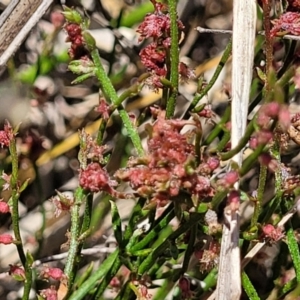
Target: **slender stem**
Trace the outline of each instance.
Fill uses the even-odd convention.
[[[74,281],[75,275],[76,262],[79,257],[77,256],[79,255],[78,251],[80,243],[78,239],[80,232],[80,206],[82,202],[85,195],[82,189],[78,187],[75,193],[75,202],[73,206],[71,208],[71,218],[70,241],[70,247],[65,267],[64,272],[69,279],[68,283],[69,285],[69,291]]]
[[[168,0],[169,9],[171,25],[171,36],[170,59],[170,81],[172,85],[171,93],[169,98],[167,102],[166,115],[167,118],[172,118],[174,114],[177,97],[178,91],[179,76],[178,71],[179,60],[178,33],[177,10],[176,8],[177,4],[177,0]]]
[[[112,267],[116,259],[118,258],[119,254],[119,250],[117,249],[111,254],[107,257],[97,271],[92,274],[80,287],[77,291],[72,294],[68,299],[71,300],[79,300],[84,299],[91,289],[93,289],[96,285],[98,281],[106,276],[106,275]]]
[[[18,165],[18,155],[16,147],[16,141],[14,137],[10,140],[9,149],[11,155],[12,163],[12,172],[10,180],[10,184],[12,192],[11,196],[12,202],[12,222],[15,240],[16,240],[16,245],[17,249],[20,259],[25,271],[26,279],[24,286],[24,290],[22,299],[26,300],[30,298],[29,297],[30,292],[32,283],[32,271],[31,266],[26,256],[24,251],[23,244],[20,232],[19,221],[19,212],[18,207],[19,203],[18,203],[20,195],[19,191],[18,176],[19,172]]]
[[[201,99],[205,96],[214,85],[220,74],[224,66],[231,54],[232,48],[232,39],[230,39],[227,46],[226,47],[219,63],[211,79],[204,89],[202,90],[200,94],[195,96],[188,110],[189,111],[194,109]]]
[[[268,0],[267,1],[263,1],[263,18],[265,33],[265,44],[266,64],[266,78],[265,87],[266,99],[271,92],[271,88],[269,80],[269,74],[272,68],[273,60],[273,43],[270,31],[271,31],[271,27],[270,14],[272,5],[272,1]]]
[[[19,221],[19,216],[18,203],[19,199],[18,174],[18,156],[16,148],[16,142],[14,138],[10,141],[9,150],[11,155],[12,163],[12,172],[10,182],[10,184],[12,192],[11,196],[12,200],[12,222],[14,234],[15,237],[17,250],[22,264],[25,269],[26,263],[26,258],[23,246],[23,244],[20,232]]]
[[[194,213],[190,215],[190,219],[184,224],[175,231],[168,236],[163,243],[158,246],[140,265],[138,270],[138,274],[143,274],[154,264],[156,260],[169,246],[169,242],[174,240],[182,234],[188,230],[195,224],[199,221],[199,214],[195,213]]]
[[[260,165],[260,169],[259,180],[257,197],[257,201],[255,202],[255,206],[253,215],[251,221],[251,227],[256,226],[258,221],[259,216],[260,214],[263,201],[264,194],[266,182],[267,171],[267,167],[263,165]]]
[[[250,137],[254,130],[254,126],[255,118],[253,118],[249,124],[244,135],[240,140],[237,146],[231,150],[225,153],[221,153],[220,156],[222,160],[227,160],[231,158],[242,150],[248,142]]]
[[[214,128],[207,137],[203,143],[205,145],[210,145],[213,141],[220,133],[223,129],[224,131],[223,125],[227,123],[230,118],[231,112],[231,107],[232,106],[228,105],[220,121]]]
[[[91,51],[91,55],[95,65],[95,74],[98,80],[107,99],[109,99],[114,105],[118,105],[119,114],[123,122],[123,124],[127,131],[129,136],[130,137],[135,148],[139,155],[142,155],[144,152],[141,142],[140,138],[136,129],[133,125],[127,113],[121,105],[119,105],[119,99],[117,93],[112,84],[103,67],[98,50],[94,47]]]
[[[122,264],[120,259],[121,258],[117,257],[110,269],[108,273],[106,275],[102,280],[97,289],[97,291],[94,299],[100,299],[100,298],[109,284],[112,278],[116,275]]]

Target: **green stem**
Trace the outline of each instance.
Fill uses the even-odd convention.
[[[205,278],[203,281],[205,283],[203,289],[204,291],[208,291],[209,290],[215,286],[217,282],[217,275],[218,271],[217,268],[213,268],[210,272]]]
[[[190,233],[189,240],[186,251],[185,252],[182,268],[181,273],[182,276],[185,272],[187,272],[190,261],[194,251],[194,245],[196,240],[197,234],[197,224],[194,224],[191,228]],[[180,278],[176,278],[176,280],[178,279]]]
[[[289,250],[293,263],[296,274],[296,278],[298,283],[300,282],[300,256],[298,243],[296,239],[295,234],[292,227],[287,232],[287,243]]]
[[[97,289],[97,291],[94,299],[100,299],[100,298],[109,284],[112,278],[116,275],[122,264],[120,259],[121,258],[117,257],[112,266],[106,275],[102,280]]]
[[[162,285],[155,294],[153,300],[158,300],[167,299],[167,297],[169,293],[174,286],[175,284],[175,280],[171,280],[171,278],[166,278],[168,279],[165,279]]]
[[[84,197],[85,197],[84,191],[80,188],[77,188],[75,195],[75,202],[70,211],[71,215],[71,219],[70,240],[70,246],[66,263],[64,271],[65,275],[69,278],[68,283],[69,292],[75,278],[75,273],[76,263],[79,258],[79,254],[78,252],[80,243],[78,239],[80,232],[80,207]]]
[[[106,258],[98,270],[91,275],[82,285],[82,286],[67,299],[72,300],[79,300],[84,299],[89,292],[94,288],[100,279],[104,278],[109,271],[112,267],[119,254],[119,250],[117,249],[111,254]]]
[[[236,147],[229,151],[225,153],[221,153],[220,156],[221,160],[225,160],[225,161],[230,159],[235,155],[241,151],[249,141],[250,137],[254,130],[254,126],[255,118],[253,118],[248,125],[246,129],[246,131],[244,135],[241,139]]]
[[[95,74],[98,80],[107,99],[109,99],[114,105],[118,105],[119,101],[118,95],[105,71],[103,66],[101,62],[100,56],[98,51],[94,46],[91,50],[91,54],[93,61],[95,65]],[[127,113],[120,104],[118,107],[120,117],[121,117],[123,124],[127,131],[129,136],[130,137],[135,148],[139,156],[143,155],[144,151],[141,142],[140,138],[136,129],[133,125]]]
[[[18,209],[20,193],[19,194],[18,176],[19,172],[18,165],[18,155],[16,147],[16,142],[14,137],[10,140],[9,149],[11,155],[12,163],[12,172],[11,176],[10,183],[12,194],[11,193],[12,205],[12,222],[15,240],[16,240],[16,245],[17,249],[20,259],[25,271],[26,280],[24,286],[24,290],[22,299],[26,300],[30,298],[29,297],[30,292],[32,283],[32,271],[31,266],[26,256],[24,251],[23,244],[20,232],[19,221],[19,211]]]
[[[245,272],[242,272],[242,285],[247,295],[250,300],[260,300],[260,298],[257,293],[249,278]]]
[[[166,115],[167,118],[172,118],[174,114],[178,91],[179,76],[178,71],[179,60],[178,33],[177,10],[176,8],[177,4],[177,0],[168,0],[169,11],[170,15],[171,26],[170,31],[171,36],[170,59],[170,81],[172,85],[171,93],[169,98],[167,102]]]
[[[224,131],[224,124],[225,124],[229,121],[231,113],[231,107],[232,106],[228,105],[220,121],[214,128],[207,137],[203,143],[205,145],[210,145],[216,137],[220,134],[223,129]]]
[[[170,221],[174,218],[175,214],[174,209],[172,209],[172,211],[163,218],[160,222],[160,223],[155,226],[142,240],[129,249],[129,252],[134,252],[138,250],[140,250],[147,246],[161,231],[162,230],[168,225]]]
[[[228,44],[225,49],[220,61],[211,79],[204,89],[202,90],[200,94],[195,96],[188,110],[189,111],[193,110],[199,102],[210,90],[214,85],[220,74],[224,66],[231,54],[232,48],[232,40],[231,38]]]
[[[188,230],[195,224],[199,221],[199,214],[195,213],[194,213],[190,215],[190,219],[167,237],[164,242],[155,249],[140,265],[137,273],[141,275],[148,271],[150,268],[155,262],[158,257],[162,255],[162,254],[169,246],[169,241],[173,241],[174,240],[182,234],[186,232]]]
[[[260,169],[259,180],[257,196],[257,201],[255,202],[255,206],[253,215],[251,221],[251,227],[257,226],[258,219],[260,214],[263,201],[265,188],[267,172],[267,167],[263,165],[260,165]]]
[[[10,141],[9,150],[11,155],[12,163],[12,172],[10,180],[10,185],[12,193],[11,195],[12,203],[12,223],[17,250],[22,264],[25,269],[26,265],[26,258],[23,246],[23,244],[20,232],[19,221],[19,211],[18,207],[19,203],[18,204],[19,199],[18,182],[18,171],[19,173],[18,164],[18,156],[16,148],[16,142],[14,138]]]
[[[132,211],[130,219],[124,233],[123,238],[124,247],[127,245],[130,239],[133,235],[135,228],[136,225],[141,216],[142,212],[142,209],[146,201],[146,199],[144,198],[140,198],[134,207],[133,211]]]
[[[251,168],[252,167],[254,163],[256,163],[259,156],[264,150],[265,149],[265,145],[259,145],[254,151],[252,154],[247,157],[243,163],[239,173],[241,177],[248,173]]]

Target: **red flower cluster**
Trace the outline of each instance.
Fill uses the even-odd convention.
[[[1,147],[5,146],[8,147],[11,141],[14,137],[13,129],[12,128],[8,121],[7,120],[4,126],[4,130],[1,130],[0,133],[0,143]]]
[[[271,241],[276,242],[280,240],[284,237],[284,233],[282,228],[280,227],[276,227],[271,224],[267,224],[262,227],[263,236],[271,239]]]
[[[102,168],[100,164],[95,162],[90,164],[84,170],[80,170],[79,181],[80,186],[89,191],[94,192],[104,191],[111,192],[111,185],[114,185],[113,184],[106,170]]]
[[[181,134],[180,131],[185,125],[193,123],[192,121],[178,120],[179,119],[169,120],[164,119],[165,112],[153,109],[153,114],[157,114],[157,119],[152,128],[152,135],[148,141],[148,155],[142,158],[132,159],[129,161],[128,168],[118,170],[114,176],[118,179],[128,181],[133,189],[141,196],[149,198],[156,202],[161,206],[166,204],[172,197],[177,196],[182,189],[190,193],[195,200],[202,198],[212,197],[214,194],[214,190],[211,185],[210,180],[210,176],[215,169],[219,166],[219,162],[217,158],[208,158],[199,165],[196,165],[196,156],[193,144],[190,142],[192,133]],[[193,125],[197,125],[196,121]]]
[[[82,30],[79,24],[71,23],[66,23],[64,27],[65,30],[68,36],[67,41],[67,42],[71,42],[71,47],[68,51],[68,53],[71,59],[78,59],[87,54],[87,52],[84,46],[84,40],[82,34]]]
[[[152,76],[147,79],[149,81],[149,85],[158,88],[162,88],[161,78],[165,77],[167,73],[167,67],[166,63],[167,59],[167,52],[169,51],[171,42],[170,37],[170,25],[171,23],[169,14],[166,13],[166,6],[153,0],[152,0],[155,10],[153,14],[148,14],[138,28],[137,31],[140,35],[139,41],[142,41],[147,38],[152,38],[154,41],[140,51],[140,56],[142,64],[146,67],[148,71],[152,73]],[[190,72],[184,63],[179,63],[178,70],[183,78],[189,78],[193,75],[191,71]],[[179,20],[177,20],[179,32],[181,32],[184,28],[183,23]]]
[[[47,266],[46,265],[40,274],[40,278],[41,277],[45,279],[51,279],[60,281],[61,280],[65,280],[66,278],[66,276],[61,269],[57,268],[51,268]]]
[[[287,34],[298,35],[300,34],[300,14],[297,12],[287,12],[283,14],[282,14],[280,18],[276,20],[273,21],[274,25],[271,31],[271,36],[275,36],[279,33],[283,33]]]

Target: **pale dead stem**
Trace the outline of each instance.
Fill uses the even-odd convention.
[[[231,126],[231,144],[234,149],[244,134],[246,126],[249,97],[252,78],[252,74],[254,55],[256,20],[256,0],[233,0],[233,34],[232,38],[233,42],[232,65],[232,103]],[[223,234],[221,246],[220,261],[218,272],[218,279],[216,292],[208,299],[227,300],[235,300],[240,298],[241,292],[241,271],[239,241],[239,221],[240,217],[238,208],[228,206],[225,210],[225,221],[223,227]],[[242,162],[242,151],[233,158],[234,162],[240,166]],[[234,188],[238,188],[238,183]]]
[[[16,51],[20,46],[23,41],[27,35],[36,24],[41,18],[54,0],[12,0],[6,9],[1,15],[0,20],[0,39],[1,43],[0,48],[0,70],[3,70],[8,60]]]

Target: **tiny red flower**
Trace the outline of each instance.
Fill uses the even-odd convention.
[[[111,112],[110,107],[104,98],[102,98],[99,100],[99,104],[95,109],[96,112],[100,113],[101,117],[105,120],[107,121],[109,119],[110,115]]]
[[[40,294],[44,299],[49,300],[57,300],[58,298],[57,290],[56,290],[55,286],[51,286],[50,288],[46,289],[40,291]]]
[[[14,237],[13,239],[12,235],[8,234],[1,234],[0,237],[0,244],[6,244],[4,245],[12,244],[14,241]]]
[[[276,36],[278,32],[283,32],[288,33],[294,35],[299,35],[300,33],[300,16],[299,12],[287,12],[283,14],[282,14],[279,19],[273,21],[274,25],[274,26],[271,31],[271,36]]]
[[[113,184],[115,184],[110,179],[108,174],[106,170],[105,170],[97,163],[92,163],[88,165],[86,169],[80,171],[79,180],[79,184],[86,190],[88,190],[92,192],[98,192],[102,190],[106,190]]]
[[[25,271],[24,268],[16,265],[9,265],[10,268],[9,273],[15,280],[20,281],[25,281],[26,277],[25,275]]]
[[[189,279],[185,277],[182,277],[179,279],[178,286],[181,291],[182,297],[184,299],[190,299],[192,297],[192,293],[190,285],[190,281]]]
[[[3,191],[8,190],[10,187],[10,183],[11,175],[9,175],[5,173],[4,172],[3,170],[1,177],[4,181],[5,183],[3,185]]]
[[[264,236],[269,238],[273,241],[275,242],[278,241],[284,237],[283,229],[280,227],[275,227],[271,224],[267,224],[262,227],[262,231],[264,235]]]
[[[43,270],[40,274],[40,276],[46,279],[48,279],[50,278],[54,280],[61,280],[66,278],[66,277],[62,270],[58,268],[51,268],[47,266],[45,266]]]
[[[65,20],[65,19],[62,13],[58,11],[55,11],[51,13],[50,16],[51,23],[53,24],[55,28],[60,28],[63,24]]]
[[[66,193],[60,193],[59,191],[55,191],[57,192],[57,196],[51,198],[50,201],[54,204],[55,208],[55,212],[54,213],[55,217],[59,217],[62,211],[70,211],[70,209],[73,205],[74,204],[74,200],[72,196],[71,196]]]
[[[0,199],[0,213],[8,213],[10,212],[10,208],[8,204],[7,203],[2,200],[4,199]]]

